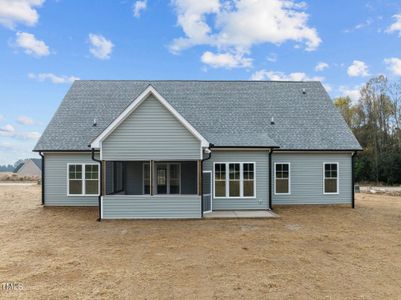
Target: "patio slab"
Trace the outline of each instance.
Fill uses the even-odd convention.
[[[280,216],[271,211],[265,210],[248,210],[246,211],[214,211],[210,213],[206,213],[204,214],[204,218],[209,219],[230,218],[277,218]]]

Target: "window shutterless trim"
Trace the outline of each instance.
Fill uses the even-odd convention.
[[[326,195],[335,195],[339,194],[339,162],[323,162],[323,194]],[[326,180],[325,173],[325,165],[328,164],[333,164],[337,165],[337,172],[336,183],[336,187],[337,191],[335,192],[325,192],[325,178]],[[333,178],[326,178],[329,179],[335,179]]]
[[[275,162],[274,165],[274,195],[291,195],[291,166],[290,162]],[[283,164],[281,165],[287,164],[288,166],[288,193],[278,193],[276,190],[276,184],[278,177],[277,179],[276,172],[276,165],[279,164]]]
[[[95,197],[100,195],[100,164],[92,163],[67,163],[67,196],[70,197],[75,197],[86,196]],[[70,186],[69,169],[70,165],[81,165],[82,167],[82,178],[80,179],[82,182],[82,194],[70,194],[69,188]],[[86,189],[85,185],[86,181],[86,174],[85,166],[88,165],[97,165],[98,167],[98,193],[94,194],[86,194]],[[91,181],[90,180],[94,181],[95,180],[89,179],[87,180]],[[73,180],[75,179],[70,179]]]
[[[214,162],[213,165],[213,198],[218,199],[256,199],[256,162],[246,162],[248,161],[240,162],[234,162],[230,161],[228,162]],[[229,186],[230,180],[229,175],[229,165],[231,164],[240,164],[240,196],[229,196]],[[243,165],[245,164],[253,164],[253,180],[254,182],[253,187],[254,195],[252,196],[243,196],[243,186],[244,182],[243,177]],[[216,191],[215,182],[216,184],[215,175],[215,165],[218,164],[225,164],[226,166],[225,183],[225,192],[226,190],[225,196],[216,196]]]

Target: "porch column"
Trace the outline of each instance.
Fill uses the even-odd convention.
[[[198,195],[202,195],[203,194],[202,189],[202,182],[203,184],[202,175],[203,175],[202,172],[203,172],[202,168],[202,164],[201,160],[198,160],[197,163],[197,193]]]
[[[101,183],[101,195],[105,195],[107,194],[106,191],[106,161],[102,160],[101,163],[102,165],[101,170],[102,168]]]
[[[154,161],[152,160],[150,160],[149,168],[150,170],[149,169],[150,176],[149,180],[150,180],[149,186],[150,190],[150,194],[152,197],[153,193],[153,184],[154,168]]]

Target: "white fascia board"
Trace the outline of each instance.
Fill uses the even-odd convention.
[[[153,86],[149,85],[120,115],[91,143],[91,148],[100,149],[101,147],[101,142],[109,136],[129,115],[137,109],[142,102],[152,93],[156,98],[167,110],[173,114],[176,119],[182,123],[184,127],[188,129],[201,143],[201,147],[205,148],[209,147],[209,143],[190,123],[169,104],[156,90]]]

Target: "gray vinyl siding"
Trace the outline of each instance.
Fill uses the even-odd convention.
[[[291,173],[290,177],[291,181],[291,195],[274,195],[274,172],[273,175],[273,205],[290,204],[351,204],[352,194],[352,173],[351,154],[347,153],[330,153],[326,154],[320,153],[274,153],[272,158],[273,163],[286,162],[290,162]],[[331,194],[329,195],[323,194],[323,162],[338,162],[339,166],[339,194]]]
[[[98,196],[67,196],[67,163],[95,163],[91,158],[91,153],[45,153],[45,206],[98,206]]]
[[[213,171],[213,162],[255,162],[256,176],[255,175],[256,183],[256,198],[213,198],[212,204],[213,210],[236,210],[259,209],[268,209],[268,203],[268,151],[214,151],[212,154],[211,159],[204,162],[204,171]]]
[[[117,127],[102,143],[102,160],[118,160],[122,161],[135,160],[193,160],[200,159],[200,141],[191,134],[153,95],[148,97],[140,106]]]
[[[158,219],[171,218],[175,219],[184,218],[201,218],[201,197],[197,195],[169,196],[129,195],[109,195],[103,197],[103,219]]]

